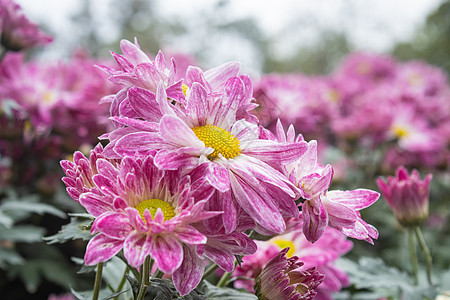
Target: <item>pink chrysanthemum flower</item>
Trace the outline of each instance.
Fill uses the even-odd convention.
[[[36,24],[30,22],[21,12],[21,7],[12,0],[0,0],[0,26],[1,44],[7,49],[13,51],[19,51],[25,48],[46,44],[52,41],[52,37],[42,32]]]
[[[265,265],[260,274],[256,279],[255,290],[258,299],[271,300],[277,300],[281,299],[292,300],[306,300],[313,299],[316,294],[316,290],[325,277],[314,268],[303,270],[299,268],[304,264],[299,261],[298,257],[294,256],[290,258],[285,257],[290,248],[286,248],[281,251]]]
[[[325,275],[324,280],[316,290],[317,294],[315,299],[319,300],[332,299],[331,294],[340,290],[349,284],[349,278],[347,274],[335,266],[334,263],[338,258],[348,252],[354,244],[346,238],[342,233],[332,228],[327,228],[324,234],[318,242],[314,243],[308,242],[302,232],[297,230],[289,233],[274,237],[267,241],[257,241],[258,251],[253,255],[244,257],[242,265],[236,269],[232,276],[250,279],[237,279],[234,284],[236,288],[244,288],[253,293],[254,280],[262,270],[263,266],[283,248],[290,247],[286,255],[289,258],[295,255],[305,264],[300,269],[305,270],[312,267],[316,267],[318,272]]]
[[[330,226],[343,232],[347,236],[368,241],[373,244],[373,239],[378,237],[378,233],[375,228],[362,220],[359,210],[367,207],[374,203],[379,197],[379,193],[366,189],[359,189],[348,191],[328,190],[333,176],[333,171],[330,165],[323,166],[317,162],[317,145],[316,141],[310,141],[306,152],[300,159],[285,167],[286,176],[299,188],[302,196],[305,200],[302,204],[303,230],[306,237],[310,242],[314,242],[318,240],[324,232],[326,227]],[[286,135],[280,122],[277,123],[277,132],[278,140],[282,142],[291,142],[304,139],[301,135],[296,138],[292,125],[288,130]]]
[[[418,172],[415,168],[409,176],[407,169],[402,166],[397,168],[395,177],[389,176],[386,182],[379,178],[377,182],[383,196],[395,214],[395,215],[400,223],[405,226],[414,226],[419,225],[428,217],[429,195],[429,185],[432,178],[432,174],[427,174],[423,181],[422,181]]]
[[[91,229],[92,233],[97,233],[88,243],[85,256],[85,265],[94,265],[108,260],[123,249],[124,255],[130,265],[134,267],[140,267],[147,256],[151,257],[162,272],[171,274],[176,288],[183,295],[189,293],[200,281],[204,269],[203,260],[195,253],[194,246],[206,243],[207,238],[192,226],[193,224],[217,215],[223,212],[205,212],[203,209],[209,195],[203,191],[201,182],[191,182],[190,176],[180,177],[180,172],[166,172],[158,170],[154,164],[152,156],[148,156],[144,159],[137,159],[130,157],[126,157],[116,166],[104,159],[97,159],[96,164],[97,173],[92,177],[92,181],[95,185],[95,189],[82,193],[79,197],[79,202],[96,218]]]
[[[102,156],[103,148],[101,144],[98,144],[90,153],[89,158],[85,158],[87,157],[79,151],[76,151],[73,155],[73,161],[69,160],[62,160],[60,164],[66,175],[62,180],[66,186],[66,190],[70,197],[79,203],[79,198],[81,194],[94,191],[97,187],[93,180],[94,175],[98,174],[96,161],[104,156]],[[115,164],[119,161],[109,161]]]
[[[275,128],[276,120],[279,119],[288,124],[293,124],[298,131],[302,132],[303,135],[315,137],[326,134],[325,126],[329,123],[332,116],[336,114],[340,97],[339,93],[333,86],[332,81],[324,77],[309,77],[299,74],[270,74],[262,77],[255,88],[254,94],[257,102],[260,105],[255,112],[260,120],[261,124],[269,129]]]
[[[135,117],[140,118],[139,112],[135,112],[128,99],[128,90],[132,87],[139,87],[145,89],[150,93],[155,94],[156,92],[158,83],[162,82],[168,98],[184,104],[184,98],[182,82],[177,74],[174,58],[168,65],[162,52],[158,53],[154,60],[150,59],[141,49],[136,39],[134,44],[127,40],[121,40],[120,45],[123,55],[110,52],[119,66],[119,69],[108,66],[101,66],[102,69],[109,74],[109,82],[123,86],[122,90],[115,95],[106,97],[101,101],[106,102],[111,102],[110,112],[112,117],[118,116]],[[114,123],[118,127],[120,123]]]
[[[306,149],[306,142],[279,143],[259,138],[260,128],[249,120],[255,119],[247,111],[252,108],[252,85],[249,77],[244,75],[236,76],[237,70],[233,64],[227,64],[203,73],[199,68],[188,68],[186,81],[186,106],[175,106],[167,101],[168,97],[164,85],[161,81],[155,95],[145,88],[133,87],[128,92],[128,98],[134,114],[113,119],[128,127],[120,128],[107,135],[111,142],[105,149],[110,157],[122,157],[126,155],[144,155],[155,150],[155,165],[162,170],[173,170],[182,169],[204,177],[219,193],[220,198],[213,210],[224,211],[222,222],[228,234],[236,229],[239,212],[244,211],[255,221],[257,230],[274,233],[284,232],[285,226],[283,216],[290,217],[298,216],[299,212],[293,200],[296,196],[295,187],[277,170],[272,166],[286,165],[301,157]]]

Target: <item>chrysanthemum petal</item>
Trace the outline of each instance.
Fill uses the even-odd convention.
[[[175,286],[177,290],[180,294],[182,296],[186,295],[196,287],[199,283],[203,275],[204,271],[204,261],[195,253],[196,252],[185,245],[183,247],[183,260],[181,266],[173,273],[172,278]]]
[[[171,274],[181,265],[183,257],[183,250],[182,246],[178,240],[174,237],[169,235],[162,236],[157,236],[153,238],[152,244],[151,255],[156,262],[158,267],[162,272]]]
[[[100,233],[90,240],[87,246],[85,255],[84,260],[85,260],[85,264],[89,266],[98,264],[98,263],[107,261],[118,253],[122,249],[123,245],[123,240],[119,240],[113,239],[104,235]]]
[[[131,266],[136,268],[142,265],[145,259],[150,253],[152,241],[152,236],[148,235],[138,232],[132,232],[127,238],[124,243],[124,255],[126,259]]]
[[[282,233],[286,229],[284,221],[280,213],[278,208],[273,206],[270,202],[264,201],[259,194],[242,179],[230,173],[230,177],[231,187],[236,200],[240,206],[245,211],[258,223],[266,229],[276,233]]]
[[[334,190],[327,192],[327,198],[331,201],[339,203],[344,205],[355,210],[360,210],[365,208],[371,205],[379,199],[380,194],[374,191],[366,189],[357,189],[355,190],[350,190],[346,191]]]

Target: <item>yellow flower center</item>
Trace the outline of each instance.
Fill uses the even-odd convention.
[[[409,129],[398,125],[394,125],[391,130],[397,138],[404,138],[410,135],[410,131]]]
[[[156,212],[158,208],[162,208],[161,209],[164,215],[164,221],[169,220],[175,217],[175,212],[173,207],[169,203],[159,199],[149,199],[141,202],[135,207],[139,212],[141,217],[144,221],[145,223],[144,213],[145,209],[148,209],[153,219],[155,216]]]
[[[182,90],[184,95],[186,96],[186,94],[189,88],[187,85],[183,83],[182,86]]]
[[[197,126],[192,129],[197,137],[204,142],[206,147],[214,148],[214,152],[207,157],[211,159],[218,158],[220,153],[227,159],[235,157],[240,154],[241,150],[239,144],[239,140],[235,137],[229,132],[217,126],[213,125],[206,125],[202,126]]]
[[[338,103],[340,99],[340,94],[337,90],[333,89],[331,89],[327,92],[326,97],[329,101],[334,103]]]
[[[290,247],[290,248],[286,255],[287,255],[288,259],[289,258],[293,256],[295,252],[295,247],[292,241],[288,240],[279,239],[275,240],[274,240],[271,242],[278,246],[282,249],[287,248],[285,247]]]

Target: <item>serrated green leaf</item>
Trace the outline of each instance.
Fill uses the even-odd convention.
[[[8,249],[0,247],[0,268],[4,268],[8,265],[19,265],[24,263],[25,261],[22,256],[21,257],[18,253],[11,249]]]
[[[205,291],[205,298],[209,300],[256,300],[258,299],[255,295],[248,293],[229,288],[220,288],[213,285],[206,281],[204,281]]]
[[[63,243],[67,242],[69,240],[79,239],[86,240],[90,240],[91,236],[90,230],[87,229],[90,225],[92,221],[91,219],[84,219],[72,217],[70,223],[63,225],[60,231],[54,235],[43,238],[48,244]]]
[[[401,298],[415,300],[421,300],[427,297],[434,298],[436,291],[430,287],[421,285],[417,286],[413,284],[412,280],[409,275],[395,268],[386,265],[382,260],[378,258],[363,257],[356,263],[350,260],[341,258],[337,261],[336,266],[344,270],[350,277],[351,283],[358,289],[365,290],[368,295],[377,296],[376,298],[390,296],[396,298],[400,297]],[[375,293],[373,294],[367,293],[367,290]]]
[[[0,210],[5,212],[10,211],[20,211],[24,212],[35,213],[41,215],[45,214],[45,213],[57,216],[61,218],[67,218],[66,213],[48,204],[36,202],[22,201],[9,201],[0,205]]]
[[[0,227],[0,241],[11,241],[18,242],[31,243],[41,241],[46,229],[31,225],[18,225],[11,228]]]

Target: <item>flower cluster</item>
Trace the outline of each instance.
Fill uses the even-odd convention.
[[[52,37],[42,32],[36,24],[30,22],[26,16],[21,13],[21,7],[12,0],[0,0],[0,29],[1,45],[6,49],[12,51],[19,51],[23,49],[45,44],[49,43],[53,40]]]
[[[320,77],[316,76],[308,77],[301,74],[271,74],[263,76],[256,87],[255,96],[261,106],[257,112],[264,125],[273,128],[278,118],[287,123],[291,123],[306,137],[320,138],[323,145],[328,144],[339,148],[348,153],[352,153],[356,148],[382,149],[382,165],[387,171],[394,170],[401,165],[410,166],[445,167],[449,160],[448,146],[450,142],[449,128],[450,118],[450,87],[445,73],[441,70],[419,61],[401,63],[388,56],[357,53],[348,56],[332,74]]]
[[[80,203],[95,219],[91,229],[95,236],[88,244],[84,263],[91,265],[106,261],[121,251],[131,267],[140,267],[149,256],[160,271],[171,275],[175,286],[181,295],[189,293],[201,280],[207,258],[226,272],[233,272],[236,257],[256,253],[257,245],[247,234],[252,230],[264,235],[284,234],[288,227],[302,228],[301,219],[305,220],[303,229],[308,240],[315,242],[323,235],[323,239],[329,242],[336,239],[324,233],[327,227],[333,227],[349,236],[370,241],[377,236],[376,230],[362,220],[358,211],[378,200],[379,193],[368,190],[342,191],[328,191],[333,172],[331,167],[317,164],[316,141],[306,142],[301,136],[295,139],[292,126],[285,135],[280,123],[277,129],[277,136],[261,126],[252,111],[255,107],[252,82],[248,76],[239,74],[240,65],[232,61],[206,71],[190,65],[181,77],[174,58],[168,62],[160,51],[153,60],[142,51],[138,44],[123,40],[121,44],[122,54],[111,53],[119,67],[102,67],[109,75],[109,81],[121,86],[121,91],[103,100],[110,103],[111,119],[115,128],[100,137],[108,142],[105,147],[97,146],[88,158],[79,152],[74,153],[74,160],[60,162],[67,176],[63,179],[72,198]],[[311,296],[322,278],[316,271],[297,270],[301,264],[289,267],[304,275],[305,282],[297,293]],[[336,273],[332,267],[325,273]]]

